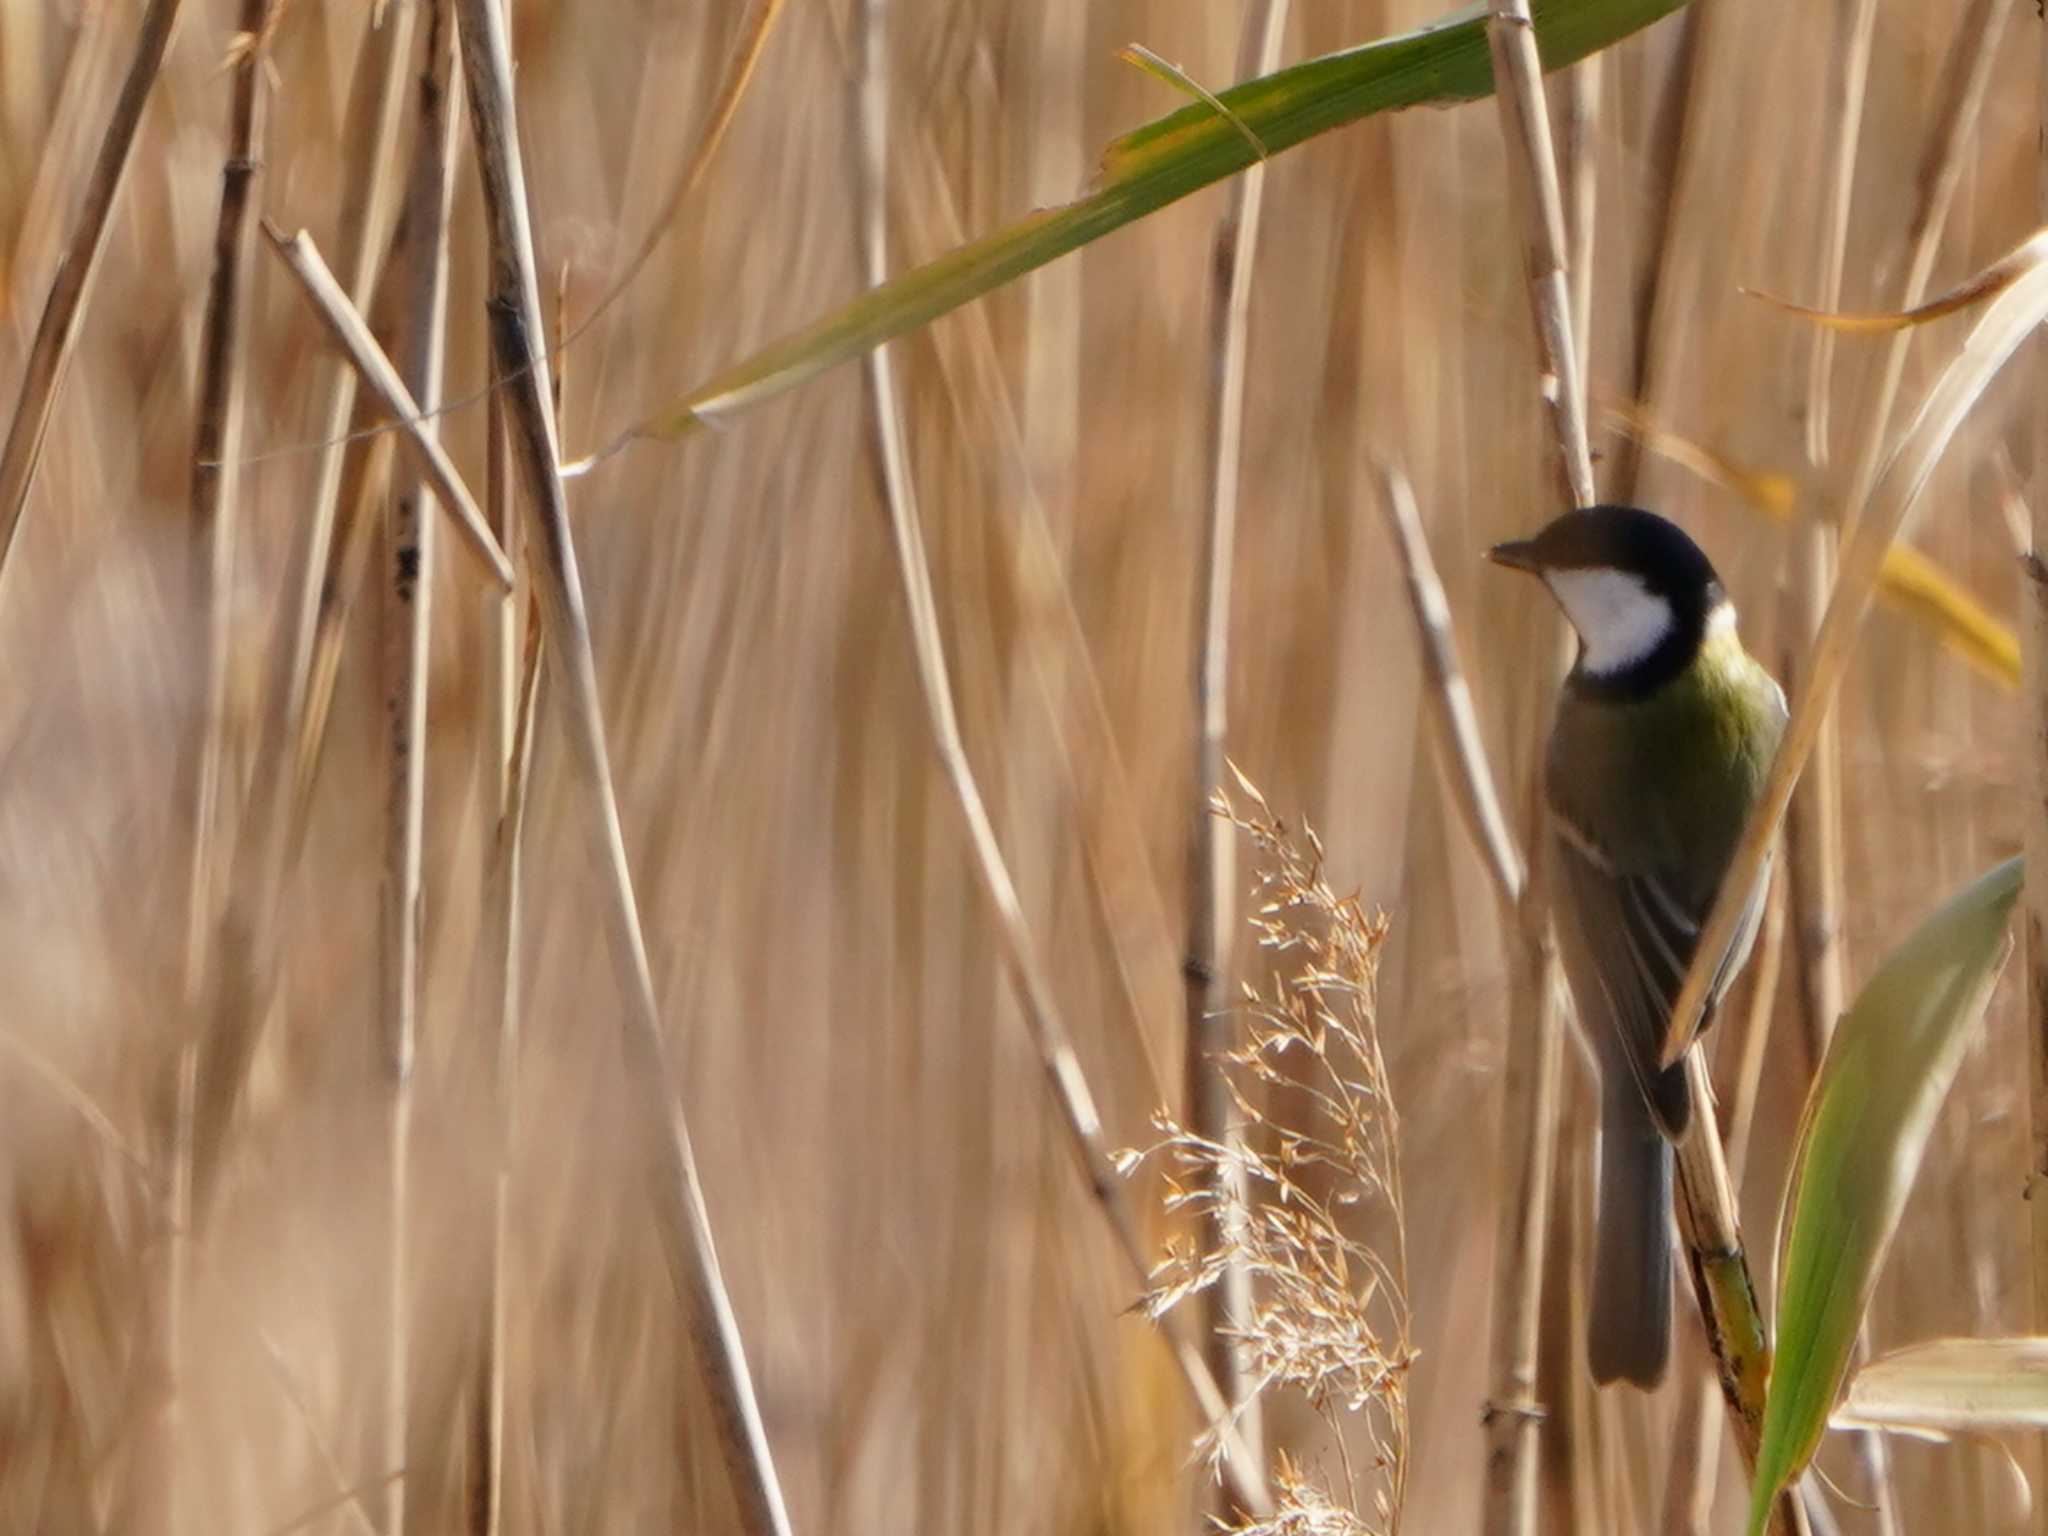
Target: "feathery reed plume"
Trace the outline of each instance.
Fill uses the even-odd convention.
[[[1275,1512],[1230,1528],[1248,1536],[1304,1532],[1392,1533],[1399,1528],[1409,1464],[1408,1376],[1412,1360],[1399,1122],[1379,1041],[1376,1007],[1377,967],[1387,922],[1329,884],[1322,845],[1312,829],[1288,829],[1242,772],[1236,775],[1246,809],[1219,792],[1213,809],[1251,842],[1258,865],[1250,924],[1276,966],[1265,986],[1243,985],[1244,1044],[1217,1063],[1246,1128],[1243,1137],[1202,1136],[1162,1109],[1153,1120],[1161,1138],[1146,1154],[1123,1154],[1126,1172],[1148,1155],[1170,1162],[1167,1210],[1199,1217],[1204,1242],[1171,1239],[1141,1304],[1155,1321],[1240,1270],[1252,1280],[1254,1301],[1246,1323],[1233,1331],[1254,1393],[1283,1388],[1298,1392],[1343,1441],[1339,1413],[1361,1429],[1369,1455],[1362,1464],[1346,1455],[1339,1488],[1281,1457],[1274,1468]],[[1284,1088],[1300,1116],[1260,1109],[1267,1087]],[[1203,1438],[1209,1456],[1221,1453],[1215,1431]],[[1358,1234],[1361,1215],[1373,1223],[1373,1240]]]

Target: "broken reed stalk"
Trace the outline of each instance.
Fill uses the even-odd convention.
[[[417,5],[403,4],[369,8],[352,76],[340,143],[361,147],[343,184],[335,247],[340,255],[338,282],[357,311],[369,311],[379,275],[378,259],[397,194],[392,174]],[[332,542],[345,491],[344,481],[357,409],[357,370],[342,363],[330,371],[300,562],[300,590],[293,608],[283,719],[272,728],[295,731],[306,707]]]
[[[512,568],[460,474],[420,410],[412,394],[365,321],[336,282],[309,234],[304,229],[291,236],[266,220],[264,230],[280,258],[296,278],[315,311],[391,419],[401,443],[450,516],[466,544],[501,590],[510,591],[514,584]],[[420,247],[408,239],[415,257]]]
[[[1242,458],[1251,289],[1265,183],[1264,166],[1257,163],[1233,180],[1214,234],[1211,270],[1206,519],[1196,578],[1193,687],[1196,725],[1187,882],[1184,1097],[1186,1124],[1195,1137],[1225,1146],[1241,1135],[1240,1118],[1222,1065],[1238,1034],[1229,965],[1237,934],[1235,828],[1213,809],[1225,786],[1232,583]],[[1249,1271],[1235,1256],[1201,1299],[1198,1319],[1207,1363],[1220,1391],[1239,1413],[1239,1428],[1249,1455],[1262,1458],[1256,1397],[1236,1340],[1253,1316]],[[1286,0],[1250,0],[1243,21],[1235,77],[1244,80],[1276,69],[1289,8]],[[1202,1252],[1237,1253],[1226,1227],[1241,1222],[1247,1195],[1241,1159],[1223,1158],[1213,1168],[1216,1198],[1202,1207],[1197,1241]]]
[[[563,685],[567,734],[582,795],[624,1007],[621,1024],[628,1080],[639,1095],[637,1131],[644,1137],[655,1224],[704,1381],[741,1528],[753,1536],[788,1536],[790,1525],[713,1238],[693,1150],[662,1029],[613,789],[589,628],[560,474],[525,185],[511,96],[512,67],[507,22],[497,0],[459,0],[461,50],[488,227],[490,287],[487,305],[496,371],[505,393],[515,459],[529,514],[533,573],[548,641]]]
[[[1007,972],[1084,1179],[1141,1289],[1151,1269],[1102,1130],[1101,1118],[1037,951],[959,730],[892,368],[891,350],[885,344],[865,356],[875,454],[920,685],[934,746],[962,817],[973,861],[991,911]],[[887,0],[862,0],[859,162],[863,209],[861,255],[871,280],[886,268],[887,75]],[[1225,1452],[1222,1467],[1233,1496],[1251,1513],[1262,1516],[1272,1509],[1263,1470],[1235,1430],[1232,1403],[1224,1398],[1199,1349],[1161,1320],[1206,1426],[1218,1426]]]
[[[23,371],[22,381],[0,459],[0,587],[39,464],[47,430],[109,231],[112,206],[122,184],[149,91],[156,78],[180,7],[179,0],[150,0],[141,20],[135,51],[82,196],[78,218],[55,273]]]
[[[413,1104],[412,1082],[422,988],[425,780],[436,536],[426,477],[416,464],[398,481],[386,515],[380,630],[386,749],[377,1044],[385,1091],[388,1196],[384,1300],[387,1331],[382,1429],[385,1465],[408,1465],[411,1217],[409,1166]],[[405,194],[409,236],[399,348],[402,385],[426,412],[419,431],[436,440],[444,367],[449,264],[448,229],[458,142],[451,94],[456,40],[448,0],[427,0],[425,48],[418,81],[413,159]],[[402,1536],[406,1523],[406,1479],[397,1480],[385,1490],[385,1536]]]
[[[1504,935],[1511,951],[1511,1015],[1504,1051],[1501,1141],[1504,1180],[1497,1244],[1482,1525],[1493,1536],[1528,1536],[1537,1519],[1539,1333],[1545,1235],[1549,1220],[1563,1065],[1562,977],[1543,899],[1539,832],[1535,875],[1510,902],[1503,887]],[[1591,506],[1596,500],[1568,276],[1563,203],[1528,0],[1489,0],[1488,40],[1508,176],[1523,229],[1525,271],[1537,344],[1540,390],[1548,413],[1560,487],[1568,506]],[[1531,826],[1541,827],[1540,804],[1532,810]]]
[[[294,703],[294,657],[283,656],[250,779],[250,796],[225,893],[201,1015],[205,1022],[196,1075],[192,1184],[193,1224],[203,1228],[210,1211],[241,1094],[274,997],[280,927],[279,909],[287,877],[296,866],[310,816],[312,790],[341,648],[344,621],[382,518],[365,504],[382,504],[393,454],[391,433],[352,440],[344,453],[339,505],[347,519],[345,540],[329,547],[327,566],[307,576],[321,603],[313,655],[303,691]],[[395,335],[403,229],[394,229],[372,300],[372,332]],[[357,392],[354,426],[367,426],[371,420],[369,392]]]

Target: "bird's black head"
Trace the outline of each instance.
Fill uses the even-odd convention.
[[[1568,512],[1530,539],[1497,545],[1488,554],[1493,561],[1540,576],[1551,590],[1579,635],[1580,652],[1573,685],[1594,694],[1640,698],[1683,672],[1697,656],[1713,619],[1729,610],[1725,591],[1709,559],[1679,527],[1654,513],[1632,507],[1605,505]]]

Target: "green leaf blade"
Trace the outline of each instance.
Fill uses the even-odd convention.
[[[795,386],[1257,162],[1253,139],[1273,154],[1376,113],[1427,104],[1448,105],[1484,97],[1493,89],[1484,7],[1472,6],[1417,30],[1294,65],[1218,93],[1228,117],[1198,101],[1114,140],[1104,152],[1093,189],[1076,201],[1038,212],[892,279],[728,369],[650,416],[622,436],[670,439]],[[1684,0],[1545,0],[1533,9],[1545,67],[1558,68],[1610,45],[1677,9]]]
[[[2005,931],[2022,882],[2020,859],[2001,864],[1949,899],[1889,955],[1841,1021],[1807,1102],[1794,1159],[1794,1180],[1779,1291],[1778,1338],[1753,1487],[1750,1532],[1764,1531],[1774,1499],[1809,1462],[1826,1428],[1883,1258],[1904,1207],[1932,1126],[2010,945]]]

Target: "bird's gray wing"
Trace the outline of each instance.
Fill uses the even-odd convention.
[[[1683,1133],[1691,1112],[1682,1067],[1660,1069],[1658,1064],[1670,1014],[1693,958],[1707,910],[1682,896],[1655,870],[1623,867],[1595,842],[1553,810],[1561,900],[1556,903],[1560,924],[1570,927],[1567,957],[1578,951],[1571,981],[1582,1008],[1604,1007],[1610,1031],[1660,1124],[1673,1136]],[[1708,1000],[1709,1013],[1746,959],[1760,920],[1768,870],[1746,905],[1736,940],[1717,972]]]

